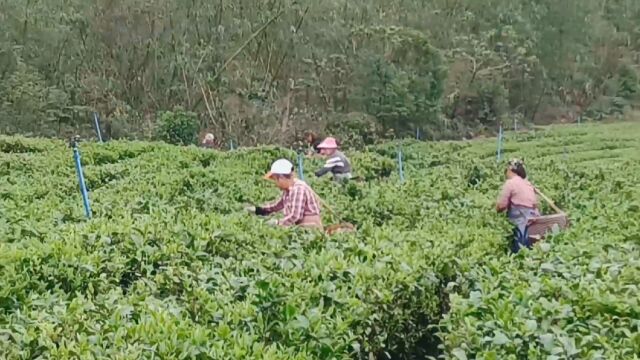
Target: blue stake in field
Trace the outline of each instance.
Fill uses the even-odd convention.
[[[402,148],[400,145],[398,148],[398,164],[400,181],[403,182],[405,181],[403,166],[403,161]]]
[[[502,152],[503,134],[503,130],[502,126],[500,126],[499,131],[497,143],[497,153],[496,158],[497,162],[500,162],[502,157]]]
[[[81,162],[81,158],[80,153],[78,147],[79,136],[74,136],[76,137],[71,138],[69,145],[73,150],[73,155],[77,174],[81,192],[86,217],[90,219],[92,216],[92,212],[90,206],[88,195]]]
[[[298,168],[298,175],[299,179],[304,181],[303,156],[303,154],[299,152],[298,152],[297,156]]]
[[[101,132],[99,116],[97,112],[95,112],[93,113],[94,117],[94,122],[98,140],[101,144],[103,141],[103,140]]]

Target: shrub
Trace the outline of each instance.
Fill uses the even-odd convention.
[[[157,132],[157,137],[161,140],[171,144],[180,145],[186,145],[195,144],[197,140],[197,136],[199,129],[199,124],[197,116],[195,113],[186,111],[181,108],[177,108],[172,111],[166,111],[161,113],[158,119],[159,125]]]
[[[351,113],[347,114],[341,114],[333,118],[327,125],[327,133],[340,139],[342,147],[361,148],[367,145],[371,145],[383,138],[384,132],[379,123],[371,116],[361,113]]]

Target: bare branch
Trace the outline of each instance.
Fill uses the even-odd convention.
[[[212,80],[215,81],[232,61],[248,46],[250,42],[254,39],[268,27],[272,23],[283,14],[283,10],[281,10],[270,19],[248,38],[232,55],[228,58],[220,69],[219,68]]]

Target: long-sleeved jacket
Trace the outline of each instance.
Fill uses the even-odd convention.
[[[327,159],[324,166],[315,173],[316,176],[320,177],[330,172],[335,175],[347,174],[351,173],[351,166],[350,162],[346,156],[341,152],[337,151],[331,156]]]
[[[315,194],[307,184],[300,180],[296,180],[291,189],[284,191],[280,199],[275,202],[260,207],[256,207],[256,215],[264,216],[281,211],[284,213],[284,218],[278,221],[278,225],[285,226],[295,225],[308,216],[320,216],[320,206],[319,201]]]

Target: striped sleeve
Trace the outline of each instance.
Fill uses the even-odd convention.
[[[324,166],[326,168],[332,168],[337,166],[339,167],[343,167],[345,166],[344,161],[338,156],[334,156],[336,157],[329,158],[326,162]]]

